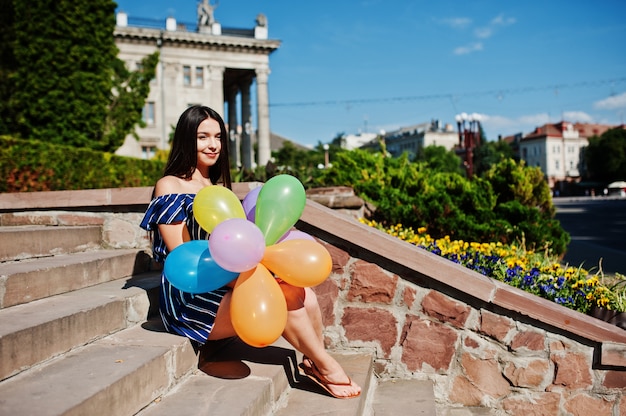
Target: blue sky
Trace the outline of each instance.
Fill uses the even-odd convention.
[[[581,0],[474,1],[370,0],[323,0],[312,2],[277,0],[219,0],[214,16],[223,27],[253,28],[258,13],[264,13],[268,18],[269,38],[282,41],[281,47],[270,56],[270,105],[271,131],[307,146],[329,142],[339,133],[380,132],[435,119],[455,125],[455,115],[463,112],[481,114],[483,127],[489,140],[516,133],[528,133],[540,125],[561,120],[608,124],[626,123],[626,2],[622,0],[585,1]],[[197,0],[117,0],[119,8],[132,17],[163,19],[172,15],[180,22],[195,22]]]

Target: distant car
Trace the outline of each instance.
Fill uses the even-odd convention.
[[[617,181],[608,185],[608,192],[609,196],[613,195],[614,196],[626,197],[626,181]]]

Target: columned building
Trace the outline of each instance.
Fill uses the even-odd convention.
[[[205,9],[198,9],[198,21],[196,25],[181,24],[170,16],[161,28],[157,23],[143,19],[132,20],[123,12],[117,13],[117,24],[114,34],[120,57],[132,71],[136,69],[144,57],[158,50],[160,57],[156,73],[156,78],[152,81],[143,116],[146,127],[137,129],[138,141],[132,136],[127,137],[125,144],[116,152],[122,155],[149,158],[159,149],[169,149],[170,137],[181,113],[189,106],[198,104],[210,106],[221,114],[228,126],[233,165],[249,169],[257,165],[265,165],[270,158],[270,125],[268,79],[270,72],[269,57],[280,45],[280,41],[268,39],[267,19],[261,13],[257,16],[255,28],[249,29],[234,29],[224,28],[214,19],[212,7],[205,1]],[[257,142],[257,155],[253,150]]]

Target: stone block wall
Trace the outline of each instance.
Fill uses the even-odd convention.
[[[315,289],[323,308],[327,346],[337,348],[367,348],[375,351],[375,373],[382,378],[408,378],[429,379],[433,381],[438,404],[444,407],[483,407],[492,414],[529,415],[626,415],[626,372],[609,368],[594,368],[594,347],[570,338],[488,310],[475,307],[432,289],[424,288],[405,280],[377,265],[355,257],[332,245],[326,244],[333,257],[333,270],[329,279]]]

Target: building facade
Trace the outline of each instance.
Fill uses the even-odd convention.
[[[162,28],[145,19],[133,21],[123,12],[117,13],[117,23],[114,34],[120,57],[132,71],[144,57],[159,50],[160,56],[155,78],[152,82],[143,117],[146,127],[137,129],[139,141],[129,135],[124,144],[116,153],[122,155],[145,158],[153,156],[157,149],[169,149],[170,137],[181,113],[191,105],[200,104],[209,106],[223,115],[228,127],[233,165],[250,169],[256,165],[265,165],[271,156],[268,78],[270,73],[269,57],[280,45],[280,41],[268,39],[267,19],[260,13],[256,19],[256,26],[251,29],[225,29],[214,19],[212,6],[205,0],[198,8],[198,25],[179,24],[173,17],[168,18]],[[258,153],[254,153],[253,144],[256,140]]]
[[[447,124],[443,127],[437,119],[432,121],[400,128],[396,130],[385,133],[384,138],[387,150],[392,156],[399,156],[404,153],[408,153],[409,158],[413,159],[419,152],[423,148],[431,145],[444,147],[448,150],[453,150],[458,143],[458,135],[451,124]]]
[[[588,137],[599,136],[615,126],[583,123],[572,123],[564,121],[554,124],[546,124],[537,128],[531,133],[523,137],[519,142],[520,159],[524,160],[528,166],[538,166],[544,174],[551,189],[562,192],[571,184],[580,181],[582,176],[586,173],[586,167],[584,163],[584,151],[588,144]]]

